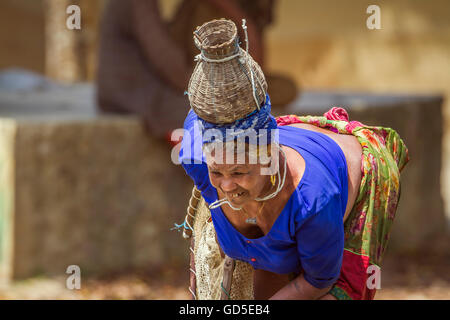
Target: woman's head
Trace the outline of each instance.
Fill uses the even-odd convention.
[[[212,185],[226,194],[228,199],[233,203],[258,198],[263,191],[272,174],[278,171],[278,156],[277,152],[271,152],[277,140],[276,120],[271,114],[271,104],[264,75],[261,69],[248,53],[248,41],[244,19],[243,24],[247,45],[245,50],[239,47],[236,27],[232,21],[224,20],[213,20],[197,28],[194,34],[194,42],[201,52],[196,57],[197,63],[190,80],[187,92],[191,107],[198,117],[198,127],[201,133],[201,139],[207,160]],[[210,207],[224,203],[222,199]],[[244,141],[244,143],[235,144],[235,141]]]
[[[271,144],[262,146],[252,145],[245,143],[239,144],[236,140],[221,144],[216,142],[204,145],[204,153],[206,158],[211,185],[221,191],[232,204],[239,207],[249,201],[254,200],[269,191],[271,185],[270,181],[271,173],[276,170],[270,170],[273,162],[279,163],[272,156],[278,154],[275,149],[275,145]]]

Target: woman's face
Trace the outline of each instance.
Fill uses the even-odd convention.
[[[233,206],[241,206],[248,202],[253,200],[261,195],[267,188],[268,183],[270,180],[270,176],[266,175],[261,175],[262,164],[229,164],[217,163],[213,157],[208,157],[208,168],[211,184],[218,190],[222,192]]]

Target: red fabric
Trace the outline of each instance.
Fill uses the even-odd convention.
[[[334,107],[322,115],[328,120],[345,121],[349,123],[344,127],[348,133],[351,133],[355,128],[359,127],[364,126],[361,122],[357,121],[349,121],[349,117],[347,112],[345,109],[338,107]],[[283,126],[298,123],[303,123],[297,116],[293,115],[287,115],[281,116],[276,118],[277,124],[279,126]],[[326,127],[326,128],[336,133],[339,133],[337,129],[330,125]]]
[[[367,268],[370,266],[369,257],[360,255],[344,250],[343,260],[340,277],[339,278],[335,285],[346,291],[349,296],[354,300],[373,300],[375,295],[376,289],[368,289],[367,284],[367,280],[372,275],[367,273]]]
[[[324,115],[328,120],[332,120],[349,121],[349,117],[347,112],[345,109],[337,107],[332,107],[328,112],[324,113]]]
[[[329,120],[334,120],[345,121],[350,122],[346,125],[345,130],[350,133],[357,127],[365,126],[360,122],[356,121],[349,121],[349,117],[347,112],[344,108],[334,107],[324,114],[324,116]]]

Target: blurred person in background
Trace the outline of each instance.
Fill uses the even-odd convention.
[[[106,6],[101,24],[100,45],[97,78],[98,89],[97,93],[98,107],[104,111],[118,113],[131,113],[140,115],[148,132],[154,136],[168,139],[172,130],[182,127],[189,101],[184,94],[195,62],[192,58],[195,48],[191,41],[192,29],[206,20],[225,17],[239,23],[243,18],[247,20],[249,40],[252,44],[250,51],[256,61],[264,67],[264,30],[272,21],[274,0],[257,0],[253,1],[235,0],[224,1],[218,0],[184,0],[180,2],[171,21],[165,22],[161,15],[157,0],[132,0],[128,1],[110,0]],[[292,80],[280,75],[269,75],[267,80],[276,93],[272,98],[273,106],[282,106],[287,104],[297,96],[297,88]]]

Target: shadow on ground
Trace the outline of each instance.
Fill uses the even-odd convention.
[[[82,279],[81,290],[70,290],[66,288],[66,278],[45,278],[41,277],[15,282],[7,287],[0,288],[0,299],[160,299],[169,300],[190,299],[190,295],[187,289],[189,280],[189,274],[188,269],[165,268],[148,272],[130,272],[97,278]],[[383,264],[381,276],[381,288],[377,293],[375,298],[379,300],[393,299],[406,300],[416,300],[433,299],[446,300],[450,299],[450,250],[448,250],[449,239],[439,239],[438,243],[431,244],[429,249],[423,248],[420,253],[400,254],[388,253]]]

